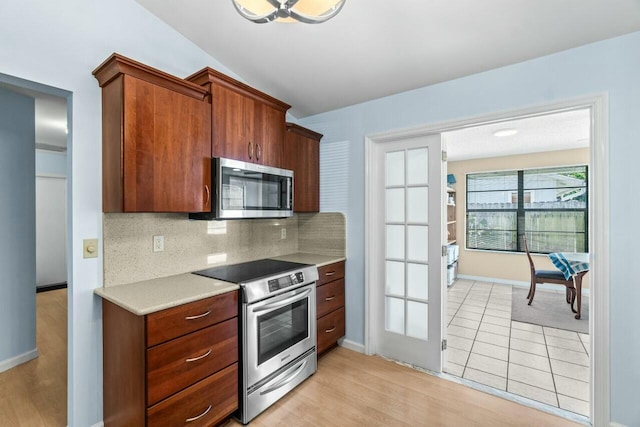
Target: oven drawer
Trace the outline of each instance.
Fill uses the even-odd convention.
[[[345,272],[345,261],[339,262],[323,266],[318,268],[319,279],[316,283],[316,286],[320,286],[324,284],[340,278],[344,278]]]
[[[329,283],[316,289],[317,313],[316,312],[318,318],[323,316],[345,305],[345,301],[344,278]]]
[[[186,425],[191,426],[211,426],[221,421],[237,409],[238,405],[238,363],[234,364],[155,405],[147,409],[147,427],[170,427]]]
[[[317,324],[317,351],[318,355],[330,348],[337,342],[337,340],[345,335],[345,309],[343,307],[326,315],[318,319]]]
[[[234,291],[160,311],[146,316],[147,346],[149,347],[206,327],[231,318],[238,316],[238,292]]]
[[[230,365],[238,360],[238,339],[237,334],[238,326],[237,319],[235,318],[162,344],[147,350],[147,405],[151,405],[177,392],[223,368]]]

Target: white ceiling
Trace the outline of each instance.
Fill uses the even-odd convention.
[[[552,114],[485,125],[445,133],[448,161],[456,161],[481,158],[485,158],[590,147],[590,113],[589,109],[583,109]],[[518,131],[514,136],[496,137],[493,132],[505,129],[514,129]]]
[[[292,105],[291,113],[299,118],[515,63],[604,39],[640,30],[640,0],[475,0],[438,1],[412,0],[348,0],[339,15],[320,25],[272,23],[255,25],[238,15],[230,0],[136,0],[141,4],[220,61],[249,84]]]

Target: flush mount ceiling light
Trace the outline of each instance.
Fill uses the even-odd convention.
[[[497,137],[503,137],[510,136],[514,135],[518,133],[517,129],[509,128],[507,129],[503,129],[497,130],[493,132],[493,135]]]
[[[311,24],[323,23],[337,15],[343,7],[346,0],[231,0],[238,13],[245,18],[255,23],[266,23],[274,21],[281,22],[301,22]]]

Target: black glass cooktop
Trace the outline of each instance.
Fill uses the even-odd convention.
[[[275,276],[306,267],[309,265],[299,263],[270,259],[260,260],[212,268],[194,272],[194,274],[238,284],[245,283],[271,276]]]

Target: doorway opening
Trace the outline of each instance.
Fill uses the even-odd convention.
[[[444,371],[457,377],[588,418],[590,414],[590,368],[589,301],[590,275],[584,272],[565,279],[550,259],[559,255],[583,257],[588,271],[589,255],[594,256],[598,249],[589,245],[589,191],[591,114],[588,107],[472,127],[444,133],[448,152],[448,193],[457,203],[447,203],[449,229],[455,233],[447,258],[448,274],[446,330],[447,342]],[[532,271],[550,281],[537,286],[530,300],[529,293]],[[580,289],[581,298],[576,298],[576,283]]]
[[[375,222],[375,213],[371,211],[373,197],[375,197],[372,158],[376,145],[391,139],[416,137],[437,133],[442,134],[480,126],[548,115],[552,113],[586,110],[589,116],[588,181],[588,247],[599,254],[597,258],[590,257],[589,282],[598,284],[589,288],[589,338],[575,334],[589,358],[589,372],[590,384],[588,391],[590,405],[589,418],[594,425],[609,419],[609,356],[605,350],[608,346],[609,312],[609,276],[608,243],[607,239],[609,223],[608,208],[609,204],[607,191],[609,178],[606,121],[607,98],[605,94],[503,113],[426,126],[416,129],[368,136],[365,140],[367,167],[365,225],[365,300],[365,353],[370,354],[379,354],[376,341],[375,318],[381,314],[376,309],[382,291],[373,288],[375,284],[371,276],[377,273],[372,267],[381,262],[376,257],[375,239],[371,237],[375,230],[372,226]],[[466,384],[520,403],[562,416],[583,421],[584,417],[517,395],[497,391],[485,385],[463,379],[457,379]],[[443,215],[445,215],[448,198],[444,181],[441,189]],[[445,314],[447,301],[446,283],[443,279],[442,305]],[[443,264],[446,268],[447,232],[443,236]],[[441,319],[442,334],[447,339],[447,317]],[[467,240],[460,228],[466,226],[457,224],[457,239]],[[497,291],[493,302],[505,302],[506,298]],[[447,364],[445,350],[441,352],[443,365]],[[443,377],[456,380],[454,376],[444,373]],[[474,283],[470,283],[467,291],[471,292]],[[443,144],[446,148],[447,138],[443,137]],[[449,343],[443,341],[443,348],[447,348]],[[549,340],[558,342],[555,338],[564,338],[557,336]],[[454,203],[459,206],[461,198]],[[446,269],[442,276],[446,278]]]
[[[0,225],[4,243],[0,243],[0,263],[3,267],[4,278],[2,299],[7,306],[2,311],[10,316],[0,323],[0,345],[3,349],[0,359],[0,383],[6,392],[4,422],[8,425],[67,425],[68,339],[68,311],[71,293],[67,291],[71,264],[69,253],[71,228],[70,189],[71,172],[70,143],[71,93],[66,91],[6,75],[0,74],[0,148],[2,152],[5,189],[0,190],[0,197],[8,202],[0,205]]]

